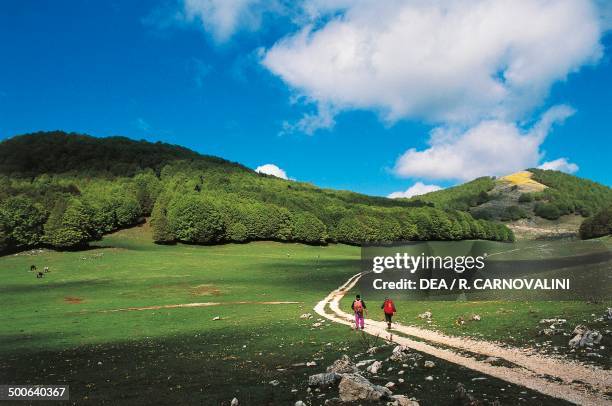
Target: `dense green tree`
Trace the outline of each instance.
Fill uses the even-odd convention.
[[[173,231],[173,229],[168,220],[167,215],[167,198],[164,196],[159,196],[153,208],[150,223],[151,224],[153,240],[158,243],[168,243],[176,241],[176,236]]]
[[[196,195],[178,195],[170,202],[167,213],[167,217],[178,240],[187,242],[204,243],[213,243],[221,240],[224,232],[224,225],[220,213],[217,209],[213,201]]]
[[[612,205],[600,211],[591,217],[584,220],[581,225],[579,231],[581,239],[587,239],[605,236],[608,235],[612,235]]]
[[[553,203],[537,203],[534,209],[534,213],[539,216],[543,218],[551,220],[555,220],[559,218],[561,214],[561,212],[558,207],[558,206]]]
[[[5,243],[6,246],[23,247],[32,246],[39,243],[45,219],[45,215],[42,208],[27,197],[21,196],[7,198],[0,206],[0,224],[3,231]]]
[[[318,244],[325,243],[328,237],[326,227],[319,219],[312,214],[307,212],[299,212],[293,214],[293,239],[297,241]]]
[[[52,210],[47,221],[44,226],[44,241],[54,247],[63,249],[79,247],[84,245],[90,240],[98,237],[90,227],[92,215],[92,211],[80,200],[73,198],[67,201],[59,200]]]

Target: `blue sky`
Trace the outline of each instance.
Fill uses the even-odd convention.
[[[461,9],[447,8],[442,1],[414,7],[414,2],[392,2],[376,8],[366,1],[295,2],[246,0],[222,4],[215,0],[154,2],[40,1],[13,1],[0,4],[0,139],[28,132],[60,129],[99,136],[122,135],[137,139],[175,143],[253,167],[274,163],[290,177],[322,186],[382,195],[403,191],[420,181],[426,189],[449,186],[483,174],[499,175],[522,167],[546,164],[612,186],[610,137],[612,133],[612,66],[610,60],[612,37],[607,33],[608,18],[599,3],[566,1],[548,17],[535,0],[530,8],[496,9],[485,4],[478,14],[467,1]],[[509,26],[485,32],[470,32],[480,17],[497,28],[496,16],[504,13],[520,19],[528,27],[541,27],[528,35]],[[418,16],[445,9],[431,21]],[[470,24],[459,28],[459,21]]]

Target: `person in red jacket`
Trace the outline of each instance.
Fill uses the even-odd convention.
[[[388,325],[388,329],[391,329],[392,318],[395,312],[396,312],[396,308],[393,301],[390,298],[386,297],[381,307],[383,310],[385,317],[385,321],[386,321]]]

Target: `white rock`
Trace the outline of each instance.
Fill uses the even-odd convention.
[[[382,366],[382,362],[380,361],[375,361],[367,368],[367,372],[369,372],[374,375],[378,373]]]
[[[386,383],[385,386],[386,387],[390,389],[396,386],[396,384],[395,383],[390,381],[391,382]]]
[[[432,315],[433,314],[429,311],[427,311],[418,315],[418,318],[427,320],[431,319]]]
[[[433,376],[428,376],[424,379],[427,381],[432,381],[434,380]]]
[[[362,367],[370,364],[377,360],[373,359],[366,359],[368,360],[363,360],[358,362],[356,365],[358,367]]]
[[[281,383],[277,380],[273,380],[268,383],[273,386],[277,386]]]
[[[429,361],[429,360],[424,362],[424,367],[429,368],[431,368],[435,367],[435,363],[433,361]]]
[[[306,362],[306,366],[308,367],[312,367],[317,365],[318,364],[314,361],[308,361],[310,362]]]
[[[221,319],[220,316],[216,316],[211,320],[216,321]]]
[[[239,406],[239,400],[235,397],[231,400],[230,406]]]
[[[296,406],[306,406],[304,402],[300,400],[296,402],[295,405]]]

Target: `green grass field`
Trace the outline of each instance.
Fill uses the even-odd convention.
[[[364,351],[373,341],[343,326],[328,324],[315,329],[312,325],[317,319],[299,319],[302,313],[311,312],[316,302],[359,270],[359,248],[340,245],[324,247],[263,242],[240,245],[200,246],[184,245],[164,246],[152,244],[147,225],[108,235],[89,250],[76,252],[35,251],[0,257],[0,306],[3,318],[0,328],[0,383],[26,384],[71,384],[71,404],[147,405],[154,404],[226,404],[236,395],[243,405],[281,405],[309,399],[311,404],[321,404],[334,394],[306,393],[307,375],[319,372],[344,353],[353,355]],[[477,373],[437,360],[439,381],[423,386],[423,377],[432,373],[415,367],[398,391],[417,397],[423,405],[450,403],[457,382],[464,382],[483,398],[501,400],[503,404],[515,404],[518,398],[537,399],[538,404],[559,404],[557,401],[495,379],[471,382]],[[484,318],[478,332],[492,338],[505,322],[492,323],[489,315],[501,309],[512,309],[509,304],[477,304]],[[455,314],[467,312],[467,307],[444,311],[433,307],[437,327],[444,328]],[[51,272],[39,280],[28,270],[33,263],[40,269],[49,265]],[[171,305],[208,302],[220,304],[204,307],[163,308]],[[417,304],[411,310],[401,302],[402,317],[413,322]],[[516,328],[516,313],[508,312],[505,323]],[[300,302],[293,304],[261,304],[276,301]],[[317,361],[316,367],[303,366],[306,361]],[[280,382],[276,387],[268,383],[274,379]]]

